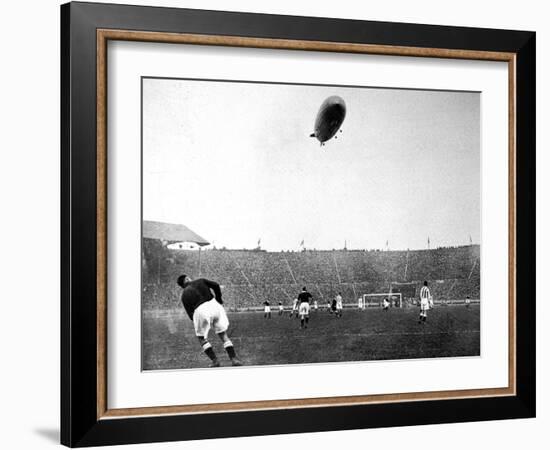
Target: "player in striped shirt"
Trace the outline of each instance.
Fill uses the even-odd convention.
[[[343,305],[343,299],[340,291],[338,294],[335,298],[336,302],[336,313],[337,317],[341,318],[342,317]]]
[[[427,312],[433,304],[432,296],[428,287],[428,282],[424,280],[424,283],[420,291],[420,312],[419,323],[425,323],[427,318]]]
[[[289,317],[292,318],[294,314],[295,313],[296,313],[296,317],[298,317],[298,298],[295,298],[293,301],[292,309]]]

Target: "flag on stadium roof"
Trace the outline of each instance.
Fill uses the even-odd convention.
[[[205,246],[210,244],[209,242],[193,231],[184,225],[152,221],[143,221],[143,238],[156,239],[171,242],[193,242],[200,246]]]

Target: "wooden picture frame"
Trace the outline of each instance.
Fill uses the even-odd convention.
[[[535,413],[535,34],[530,32],[360,21],[86,3],[69,3],[61,7],[61,206],[61,443],[70,446],[83,446],[338,430],[362,428],[533,417]],[[118,40],[336,52],[501,61],[509,63],[509,280],[509,382],[507,388],[278,400],[258,402],[217,403],[197,406],[183,405],[127,409],[109,409],[107,402],[107,309],[106,305],[107,243],[106,205],[107,155],[107,44],[108,40]]]

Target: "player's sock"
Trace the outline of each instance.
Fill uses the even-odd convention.
[[[205,342],[202,346],[203,352],[210,358],[213,363],[217,362],[217,357],[213,349],[211,344],[209,342]]]
[[[223,346],[227,353],[230,358],[232,359],[236,357],[236,353],[234,349],[234,347],[231,340],[228,340],[224,342]]]
[[[304,326],[304,319],[301,319],[301,328],[305,327]]]
[[[232,342],[229,340],[223,343],[223,345],[228,355],[231,360],[233,366],[242,366],[243,364],[237,357]]]

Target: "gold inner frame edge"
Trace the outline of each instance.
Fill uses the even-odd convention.
[[[233,36],[154,32],[110,29],[98,29],[96,33],[97,41],[96,53],[97,111],[97,206],[97,275],[97,419],[113,419],[125,417],[229,412],[305,408],[400,402],[507,396],[516,395],[516,163],[515,130],[516,126],[516,53],[503,52],[380,45],[319,41],[276,39]],[[107,274],[107,105],[107,44],[109,40],[201,45],[209,45],[274,49],[372,54],[398,56],[498,61],[508,62],[509,83],[508,87],[509,109],[508,113],[509,201],[509,231],[508,235],[509,255],[509,290],[508,352],[509,356],[508,387],[498,388],[420,392],[389,394],[311,398],[186,405],[160,406],[108,409],[107,400],[107,294],[106,290]]]

